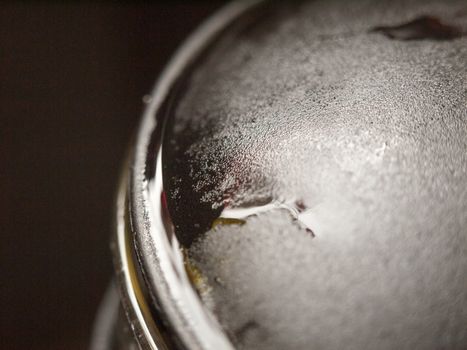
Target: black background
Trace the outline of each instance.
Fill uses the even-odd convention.
[[[90,332],[96,309],[112,273],[108,243],[111,232],[112,206],[118,175],[126,148],[136,127],[143,108],[142,96],[150,91],[158,74],[183,39],[207,16],[220,6],[220,2],[98,3],[42,3],[25,2],[0,4],[0,167],[1,289],[1,324],[0,345],[1,349],[87,349]]]

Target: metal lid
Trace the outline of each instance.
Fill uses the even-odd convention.
[[[237,347],[246,349],[371,348],[461,348],[467,345],[467,138],[467,65],[466,11],[463,2],[368,2],[312,1],[286,4],[275,2],[248,10],[250,5],[237,2],[206,24],[178,53],[155,88],[138,135],[130,176],[129,211],[142,294],[146,294],[153,315],[159,315],[158,327],[172,346],[199,349],[227,349]]]

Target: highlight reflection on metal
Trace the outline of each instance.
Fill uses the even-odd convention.
[[[119,194],[117,213],[117,235],[114,249],[115,263],[118,272],[117,279],[124,309],[139,346],[144,349],[163,349],[175,347],[188,347],[192,349],[234,349],[212,315],[202,304],[187,276],[178,243],[172,231],[172,226],[164,205],[161,160],[161,142],[163,123],[164,104],[169,97],[171,89],[187,68],[215,35],[241,13],[257,2],[233,2],[207,22],[191,37],[177,54],[160,79],[154,90],[138,134],[132,169],[128,181],[128,193],[125,187],[125,180]],[[143,281],[137,274],[136,268],[142,268]],[[152,174],[150,164],[155,162],[156,166]],[[136,267],[133,258],[136,256],[140,265]],[[149,304],[156,305],[155,310],[150,309]],[[150,286],[143,292],[145,282]],[[156,140],[156,144],[150,144],[151,139]],[[167,342],[173,343],[170,347]]]
[[[153,349],[166,349],[161,336],[152,318],[150,310],[137,277],[136,269],[131,252],[131,240],[128,219],[128,201],[126,188],[124,187],[125,181],[123,181],[122,186],[119,192],[117,202],[117,217],[116,238],[113,246],[114,256],[114,262],[118,270],[117,278],[124,308],[137,338],[139,345],[144,348]]]

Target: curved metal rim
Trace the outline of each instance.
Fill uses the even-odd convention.
[[[117,195],[116,212],[116,234],[111,244],[114,258],[114,265],[116,269],[116,279],[121,300],[122,305],[133,332],[135,336],[135,340],[142,349],[167,349],[162,337],[157,327],[152,319],[150,309],[144,297],[135,269],[135,264],[131,252],[131,240],[129,227],[128,208],[127,204],[128,200],[127,195],[128,171],[124,171]]]
[[[128,196],[131,214],[129,218],[133,239],[133,243],[125,229],[125,216],[128,211],[126,207],[126,190],[120,189],[117,212],[117,236],[114,249],[115,261],[122,299],[122,303],[132,326],[137,341],[143,349],[162,349],[166,348],[154,324],[150,326],[144,300],[137,294],[137,281],[132,270],[129,250],[132,242],[136,247],[136,253],[153,302],[183,347],[191,349],[233,349],[232,345],[213,316],[204,306],[188,280],[183,265],[176,241],[170,241],[163,228],[154,218],[154,214],[160,210],[158,202],[163,189],[160,159],[160,152],[157,157],[156,173],[153,180],[146,178],[146,161],[152,134],[157,126],[156,116],[168,97],[172,88],[190,65],[225,27],[262,0],[233,2],[225,7],[206,22],[182,45],[159,79],[151,95],[151,101],[144,113],[138,132],[131,170],[129,176],[129,191]]]

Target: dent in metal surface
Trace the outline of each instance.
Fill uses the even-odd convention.
[[[380,32],[392,39],[405,40],[420,40],[424,39],[443,40],[451,40],[466,35],[460,28],[443,23],[438,18],[431,16],[423,16],[406,23],[393,26],[379,26],[372,29],[375,32]]]

